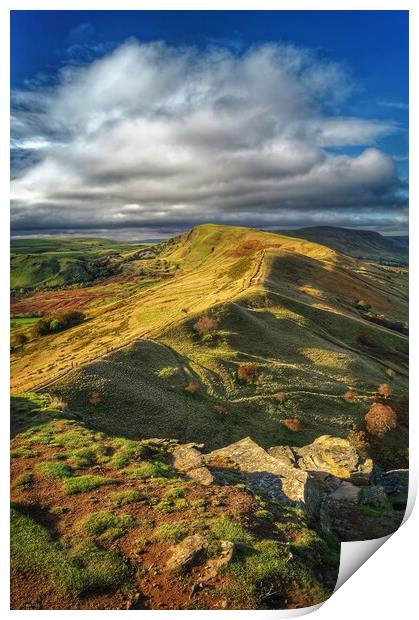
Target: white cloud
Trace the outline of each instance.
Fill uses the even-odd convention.
[[[202,220],[244,223],[285,221],[288,211],[302,214],[314,209],[398,209],[403,202],[393,160],[373,146],[379,138],[397,130],[393,124],[339,115],[339,107],[352,90],[347,72],[338,64],[319,60],[313,52],[289,46],[258,46],[239,56],[221,48],[199,53],[195,49],[172,48],[160,43],[142,45],[132,40],[89,66],[64,68],[57,85],[13,93],[13,148],[42,151],[42,158],[33,160],[12,182],[12,221],[15,229],[74,227],[92,228],[129,226],[148,227],[186,227]],[[328,149],[347,146],[364,148],[358,156],[336,155]]]

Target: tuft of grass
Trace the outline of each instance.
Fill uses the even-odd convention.
[[[251,533],[246,530],[238,523],[233,521],[224,515],[210,521],[209,525],[210,529],[214,536],[220,540],[226,540],[238,544],[250,544],[254,539]]]
[[[25,490],[32,488],[34,483],[34,479],[32,474],[30,473],[22,473],[13,481],[12,485],[12,489]]]
[[[265,509],[257,509],[259,510],[255,511],[255,517],[263,519],[273,520],[274,519],[274,515],[269,511]]]
[[[171,499],[182,498],[186,495],[187,491],[186,487],[175,487],[168,489],[165,494],[165,498],[169,500]]]
[[[36,464],[35,468],[36,471],[48,479],[52,480],[56,480],[68,478],[73,475],[73,471],[67,464],[60,462],[44,462]]]
[[[91,475],[83,475],[81,476],[76,476],[63,479],[63,490],[68,494],[73,494],[90,491],[103,485],[108,484],[112,484],[113,480],[101,476]]]
[[[188,530],[185,524],[181,522],[168,522],[162,524],[155,529],[152,535],[152,540],[159,542],[167,542],[173,544],[179,543],[187,534]]]
[[[110,498],[111,502],[116,508],[136,502],[140,501],[143,497],[141,493],[137,490],[130,490],[126,490],[114,492],[110,494]]]
[[[38,456],[39,453],[29,448],[26,448],[22,446],[23,447],[18,447],[11,450],[10,452],[10,456],[12,459],[15,458],[32,458]]]
[[[83,447],[75,450],[67,455],[68,460],[71,465],[77,468],[92,466],[97,463],[97,456],[95,450],[87,447]]]
[[[91,514],[84,518],[80,525],[84,532],[90,536],[102,535],[101,537],[109,540],[113,540],[123,535],[129,528],[134,526],[136,522],[135,518],[128,514],[116,515],[109,511],[100,511]]]
[[[141,480],[151,478],[160,478],[169,477],[173,474],[170,468],[167,464],[156,461],[155,462],[145,461],[138,466],[134,468],[126,469],[125,471],[129,476],[131,478]]]

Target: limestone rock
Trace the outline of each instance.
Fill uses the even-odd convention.
[[[298,467],[307,471],[324,471],[342,478],[348,478],[356,472],[361,472],[366,474],[371,473],[371,461],[362,459],[353,446],[345,439],[325,435],[319,437],[312,443],[306,446],[299,448],[294,448],[298,461]]]
[[[207,542],[205,538],[199,534],[195,534],[187,537],[180,543],[173,548],[173,552],[166,564],[166,568],[171,571],[176,571],[188,568],[197,562],[202,556],[204,551],[207,546]]]
[[[227,565],[232,561],[234,553],[234,544],[229,541],[220,541],[221,550],[220,554],[216,557],[209,560],[204,567],[204,574],[205,572],[204,580],[210,579],[217,576],[222,568]]]
[[[294,467],[296,464],[296,459],[294,453],[290,447],[286,446],[274,446],[269,449],[268,453],[285,466],[290,467]]]
[[[245,476],[248,486],[259,492],[265,493],[276,499],[286,502],[304,502],[304,489],[307,478],[307,473],[284,464],[269,454],[249,437],[247,437],[239,441],[223,448],[214,451],[208,454],[206,458],[227,458],[236,465]]]
[[[356,504],[359,502],[361,494],[361,489],[351,483],[346,481],[342,481],[340,485],[330,494],[330,498],[336,501],[341,501],[350,502]]]
[[[214,480],[212,475],[208,468],[206,467],[203,455],[192,445],[185,445],[177,445],[173,451],[173,465],[176,470],[187,474],[191,478],[197,482],[205,486],[212,484]]]

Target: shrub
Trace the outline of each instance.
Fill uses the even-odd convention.
[[[102,400],[100,393],[97,391],[93,391],[89,396],[89,403],[95,405],[99,404]]]
[[[396,428],[397,424],[397,416],[394,410],[389,405],[385,405],[381,403],[373,403],[373,404],[365,416],[365,421],[366,419],[368,433],[381,437],[389,430]]]
[[[214,336],[218,329],[219,325],[217,319],[207,316],[201,316],[198,320],[194,325],[194,330],[201,336]]]
[[[256,378],[258,369],[256,364],[251,362],[240,364],[237,370],[237,375],[238,379],[246,382],[250,382]]]
[[[290,419],[285,419],[281,420],[281,423],[289,430],[295,432],[303,430],[303,426],[300,420],[296,418],[288,418]]]
[[[185,392],[192,394],[196,394],[200,392],[200,388],[201,389],[199,384],[195,382],[191,382],[184,388]]]
[[[278,391],[278,392],[274,394],[274,398],[278,401],[280,402],[284,400],[287,396],[287,393],[284,391]]]
[[[42,336],[64,330],[79,324],[84,321],[86,317],[82,312],[75,310],[71,310],[69,311],[59,312],[47,318],[40,319],[32,328],[32,333],[35,337]]]
[[[110,484],[114,482],[109,479],[105,478],[101,476],[87,475],[80,476],[63,479],[63,487],[64,491],[68,494],[73,494],[90,491],[100,486],[106,484]]]
[[[383,383],[378,386],[377,390],[377,394],[381,397],[386,399],[387,398],[391,395],[392,391],[391,386],[387,383]]]
[[[344,393],[343,398],[348,402],[355,402],[357,399],[357,392],[356,390],[351,388]]]
[[[349,442],[361,456],[367,456],[368,454],[369,445],[366,433],[360,430],[354,430],[347,435],[347,439]]]
[[[222,415],[226,415],[228,414],[228,410],[226,406],[221,404],[219,404],[214,406],[214,410],[217,414]]]
[[[44,462],[36,464],[35,468],[36,471],[45,477],[51,480],[55,480],[67,478],[73,475],[73,471],[69,466],[64,463],[60,462]]]
[[[391,379],[393,379],[395,377],[396,373],[392,368],[387,368],[386,371],[387,376]]]

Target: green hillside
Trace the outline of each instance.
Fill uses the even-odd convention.
[[[386,312],[391,319],[406,320],[407,300],[401,276],[378,266],[369,265],[360,270],[355,262],[319,245],[248,229],[203,226],[161,245],[158,249],[159,259],[179,263],[178,275],[154,288],[136,293],[107,317],[106,325],[116,344],[123,331],[111,323],[124,307],[125,328],[131,335],[131,343],[92,362],[86,361],[44,386],[45,390],[64,399],[72,409],[93,428],[134,438],[164,436],[205,443],[208,448],[217,447],[249,435],[265,447],[277,443],[307,443],[324,432],[343,437],[360,425],[377,386],[388,380],[389,368],[394,376],[391,380],[395,398],[402,398],[407,392],[407,337],[397,331],[370,322],[354,301],[363,297],[375,312]],[[199,336],[194,326],[201,316],[213,316],[217,322],[216,334],[208,338]],[[248,383],[236,379],[239,365],[250,362],[256,364],[256,377]],[[296,437],[280,422],[287,418],[299,418],[303,427]],[[72,348],[84,354],[80,339],[88,325],[78,327],[72,338]],[[342,397],[349,388],[357,389],[358,396],[355,402],[348,402]],[[190,382],[199,384],[199,393],[191,394],[184,390]],[[93,319],[96,330],[102,330],[102,314]],[[402,445],[407,439],[407,431],[402,429],[397,440]],[[34,343],[34,355],[41,359],[39,344]],[[141,338],[141,327],[147,333],[147,339]],[[126,321],[132,311],[135,322]],[[52,347],[56,339],[51,338],[48,346]]]
[[[118,257],[131,250],[138,250],[138,245],[116,242],[104,239],[77,238],[73,239],[59,238],[41,238],[37,239],[11,239],[11,289],[56,288],[68,285],[86,283],[107,275],[111,274],[118,264]]]

